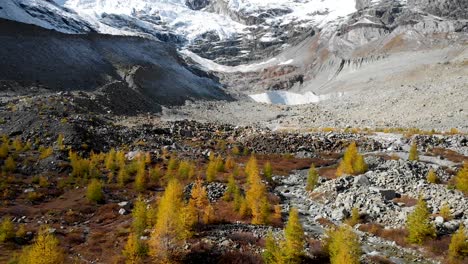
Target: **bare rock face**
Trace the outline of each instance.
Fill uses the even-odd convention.
[[[204,8],[210,4],[210,1],[208,0],[186,0],[185,5],[194,10],[200,10]]]
[[[356,9],[359,10],[369,7],[372,2],[371,0],[356,0]]]
[[[426,12],[439,16],[452,18],[455,19],[468,19],[468,1],[464,0],[408,0],[408,6],[412,8],[419,8]]]

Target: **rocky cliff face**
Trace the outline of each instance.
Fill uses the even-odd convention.
[[[408,6],[414,8],[418,8],[426,12],[439,16],[451,18],[456,19],[468,19],[468,2],[464,0],[408,0]]]

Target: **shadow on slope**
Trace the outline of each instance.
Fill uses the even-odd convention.
[[[151,106],[148,110],[155,111],[160,110],[159,105],[181,105],[187,100],[231,100],[218,83],[208,78],[204,74],[189,70],[184,61],[179,57],[175,48],[167,44],[137,37],[116,36],[104,35],[94,33],[78,35],[64,34],[34,26],[6,20],[0,20],[0,42],[3,46],[0,50],[0,80],[21,82],[24,86],[33,85],[41,85],[59,91],[83,90],[92,92],[97,91],[102,94],[112,93],[117,82],[119,88],[118,92],[109,96],[110,100],[119,100],[119,94],[126,96],[121,100],[127,100],[131,97],[138,98],[142,105]]]

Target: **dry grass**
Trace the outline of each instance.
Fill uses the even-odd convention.
[[[440,156],[444,158],[453,162],[459,163],[468,162],[468,157],[463,155],[459,153],[448,149],[438,148],[434,148],[428,153],[431,155],[436,156]]]
[[[218,262],[216,263],[235,264],[262,264],[263,262],[262,257],[257,254],[250,252],[237,252],[231,251],[225,253],[220,257]]]
[[[329,167],[319,168],[318,171],[319,175],[324,178],[329,179],[335,179],[337,178],[336,174],[337,168],[337,166],[331,166],[333,167]]]
[[[331,228],[332,227],[336,227],[336,225],[330,220],[326,218],[319,218],[316,220],[320,225]]]
[[[411,197],[406,195],[403,195],[399,198],[397,198],[393,199],[394,202],[399,203],[403,203],[405,207],[411,207],[416,205],[417,203],[417,199]]]
[[[406,240],[406,238],[408,234],[407,230],[403,228],[397,229],[385,229],[382,225],[370,223],[371,224],[363,224],[359,226],[359,230],[369,233],[373,234],[376,236],[383,238],[387,240],[394,241],[399,245],[404,247],[408,247],[409,245]]]

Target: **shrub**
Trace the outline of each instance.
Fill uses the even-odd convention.
[[[439,179],[437,175],[433,169],[431,168],[428,173],[427,177],[426,178],[429,183],[435,184],[439,183]]]
[[[361,250],[358,237],[348,225],[343,225],[335,230],[330,230],[328,233],[328,238],[326,247],[328,250],[330,257],[330,264],[358,264],[361,253]]]
[[[113,172],[117,169],[116,156],[116,152],[114,148],[112,148],[107,154],[105,160],[105,168],[110,171]]]
[[[250,152],[248,148],[246,147],[244,147],[243,150],[242,155],[245,156],[249,155]]]
[[[468,236],[467,236],[465,227],[461,224],[457,232],[453,235],[450,243],[448,252],[449,262],[452,263],[457,263],[457,262],[465,257],[468,257]]]
[[[3,142],[0,146],[0,158],[5,159],[7,157],[8,157],[9,152],[9,148],[8,143]]]
[[[150,181],[155,184],[159,183],[159,181],[161,177],[161,169],[159,167],[155,166],[155,167],[149,169],[149,173]]]
[[[125,184],[129,182],[130,178],[129,173],[126,167],[125,166],[120,168],[117,177],[118,185],[121,187],[125,186]]]
[[[9,217],[5,217],[0,224],[0,243],[10,240],[15,237],[14,225]]]
[[[16,163],[13,158],[14,157],[10,156],[5,160],[5,164],[4,167],[6,172],[14,172],[16,169]]]
[[[23,149],[23,145],[21,139],[17,137],[13,142],[13,146],[17,152],[21,152]]]
[[[281,210],[281,206],[278,204],[274,206],[274,210],[273,219],[277,220],[281,220],[282,214]]]
[[[234,159],[230,156],[228,156],[227,160],[226,158],[225,164],[224,166],[226,170],[231,171],[233,168],[234,170],[235,164],[236,166]]]
[[[361,174],[367,171],[367,165],[364,160],[363,156],[359,154],[357,149],[356,142],[352,142],[349,147],[345,150],[344,156],[338,167],[336,174],[338,177],[344,175],[342,174],[354,175]]]
[[[455,185],[457,189],[463,192],[468,193],[468,162],[464,162],[462,169],[459,170],[455,178]]]
[[[215,160],[216,173],[217,172],[224,172],[225,170],[224,162],[222,157],[219,155],[218,155]]]
[[[408,160],[411,161],[418,161],[419,159],[419,158],[416,142],[413,142],[410,148],[409,152],[409,156]]]
[[[406,225],[409,233],[408,240],[410,243],[421,244],[428,238],[434,238],[436,235],[436,231],[434,225],[431,223],[429,218],[430,214],[428,209],[427,204],[423,198],[420,196],[418,202],[414,211],[408,216]]]
[[[147,250],[145,246],[140,239],[139,236],[134,233],[130,233],[127,239],[127,242],[122,252],[126,259],[125,263],[128,264],[137,264],[142,263],[142,261],[143,257],[147,254]]]
[[[168,163],[168,170],[172,171],[177,169],[179,161],[178,163],[178,161],[176,157],[175,156],[171,156]]]
[[[179,176],[183,179],[188,179],[192,178],[195,174],[195,170],[194,165],[187,161],[181,161],[179,165],[178,172]]]
[[[232,201],[234,198],[235,193],[236,193],[238,188],[240,188],[237,185],[234,177],[233,174],[231,174],[228,179],[227,189],[226,190],[223,197],[223,200],[228,201]]]
[[[216,179],[217,171],[216,166],[216,162],[212,160],[208,163],[206,170],[206,179],[208,182],[212,182]]]
[[[64,254],[62,250],[59,246],[59,240],[52,235],[48,231],[46,227],[42,227],[39,232],[38,236],[34,244],[24,249],[19,257],[18,264],[35,264],[39,263],[56,264],[60,264],[65,263],[65,259]]]
[[[45,148],[41,146],[39,150],[40,152],[39,160],[40,159],[45,159],[49,157],[53,154],[53,148],[51,147]]]
[[[263,173],[266,179],[271,182],[272,180],[272,175],[273,173],[271,164],[268,160],[268,162],[266,162],[264,166]]]
[[[346,224],[347,224],[352,227],[359,223],[360,219],[359,209],[354,207],[351,212],[351,215],[349,219],[347,219]]]
[[[308,172],[308,175],[306,189],[308,191],[313,191],[317,185],[318,183],[319,175],[316,169],[314,164],[312,164]]]
[[[140,192],[144,191],[147,187],[147,181],[146,168],[145,163],[143,159],[140,159],[138,162],[138,166],[137,173],[135,179],[135,189],[139,192]]]
[[[59,134],[57,140],[57,145],[59,150],[63,150],[65,149],[64,140],[64,136],[63,134]]]
[[[238,146],[234,146],[232,149],[231,153],[234,155],[238,156],[239,154],[240,156],[240,150]]]
[[[102,190],[102,185],[100,181],[96,179],[92,179],[87,188],[87,191],[86,196],[89,201],[96,202],[98,203],[103,202],[104,198],[104,194]]]
[[[88,159],[84,159],[79,156],[74,152],[70,150],[69,154],[69,158],[72,169],[71,176],[76,177],[84,177],[88,176],[90,166],[90,162]]]
[[[452,217],[451,213],[450,208],[447,203],[444,202],[442,206],[441,207],[439,214],[444,218],[444,220],[448,221],[452,219]]]

